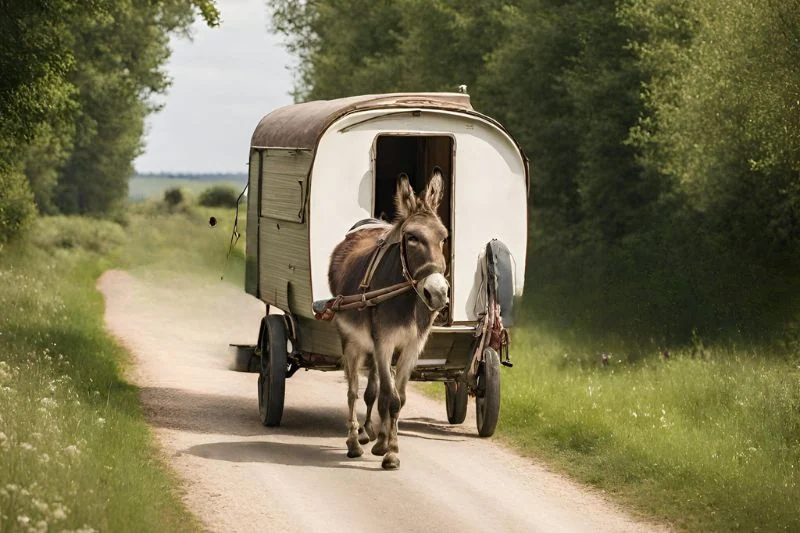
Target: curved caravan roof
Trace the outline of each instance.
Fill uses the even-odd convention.
[[[290,105],[277,109],[263,117],[257,126],[252,137],[251,146],[255,148],[277,147],[307,149],[314,149],[320,137],[329,126],[339,118],[352,112],[385,108],[427,108],[467,112],[474,112],[468,94],[454,93],[395,93],[380,95],[365,95],[329,100],[322,100]]]
[[[427,109],[460,112],[482,118],[504,132],[516,145],[526,163],[526,181],[529,185],[527,158],[519,144],[499,122],[474,110],[467,93],[396,93],[373,95],[365,95],[329,100],[320,100],[290,105],[279,108],[264,116],[258,124],[251,138],[251,148],[290,148],[314,150],[323,134],[334,122],[344,116],[355,112],[379,109]]]

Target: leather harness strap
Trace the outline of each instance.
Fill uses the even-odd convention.
[[[315,313],[315,319],[330,321],[337,311],[354,309],[359,310],[375,306],[382,302],[400,295],[412,289],[416,290],[417,281],[412,278],[407,267],[404,232],[400,231],[400,236],[388,240],[383,238],[379,239],[370,259],[366,272],[359,285],[360,294],[346,296],[340,295],[328,301],[322,310]],[[369,291],[373,276],[388,249],[395,244],[399,244],[402,270],[405,281],[386,287]]]

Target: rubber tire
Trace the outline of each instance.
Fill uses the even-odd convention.
[[[500,358],[495,350],[487,347],[484,351],[484,360],[477,376],[478,384],[476,392],[476,417],[479,436],[484,437],[489,437],[494,434],[499,419],[500,407]]]
[[[466,384],[462,382],[453,381],[444,383],[446,396],[446,403],[447,419],[450,424],[462,424],[466,418],[468,401],[468,390]]]
[[[279,426],[283,414],[287,365],[287,348],[285,327],[283,318],[279,315],[268,315],[262,323],[260,369],[258,383],[259,413],[262,424],[269,427]]]

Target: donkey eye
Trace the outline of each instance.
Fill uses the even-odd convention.
[[[419,241],[419,240],[415,235],[411,234],[409,234],[407,238],[407,241],[411,243],[415,243]]]

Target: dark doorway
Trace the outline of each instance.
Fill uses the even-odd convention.
[[[391,222],[395,217],[394,196],[398,177],[402,173],[406,173],[415,192],[419,195],[424,189],[433,171],[437,167],[441,170],[444,183],[444,192],[438,213],[441,220],[451,234],[452,230],[452,208],[451,204],[454,142],[452,137],[440,135],[436,136],[394,135],[379,135],[376,144],[375,175],[375,192],[373,216]],[[448,239],[445,245],[445,256],[447,260],[447,275],[452,287],[451,264],[451,245],[452,239]],[[449,323],[449,314],[445,308],[435,323],[442,324]]]

